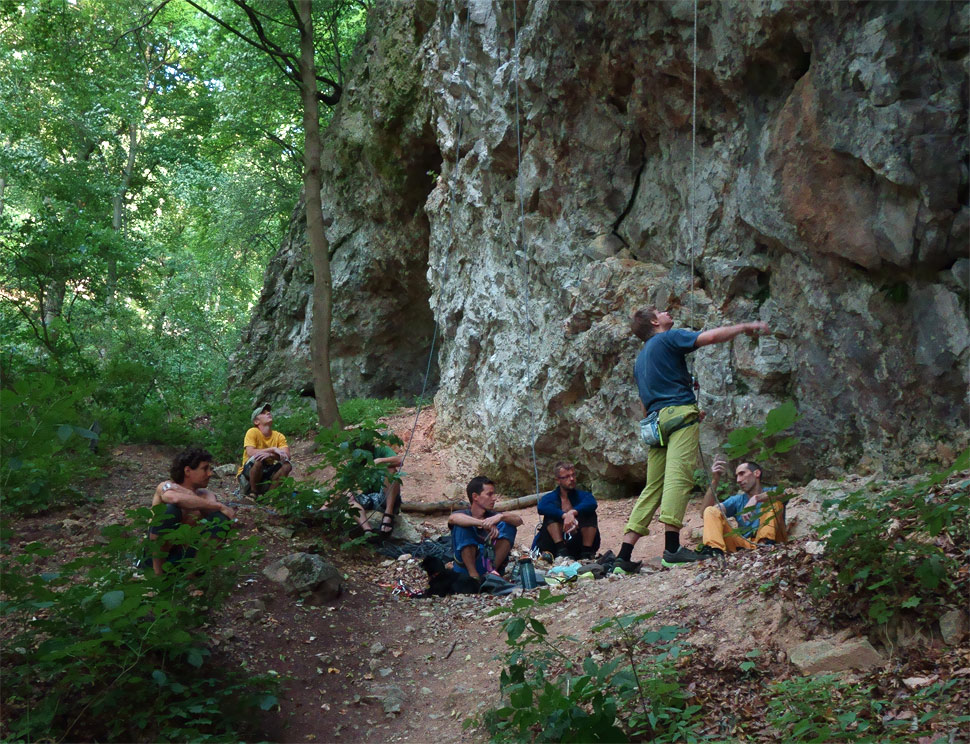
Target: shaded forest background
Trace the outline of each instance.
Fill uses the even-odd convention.
[[[0,113],[0,371],[3,381],[2,487],[7,505],[42,508],[64,496],[76,476],[94,463],[92,441],[201,442],[219,457],[234,456],[250,407],[245,392],[230,398],[226,386],[229,361],[257,296],[265,267],[286,229],[302,185],[304,133],[300,92],[287,66],[246,40],[299,57],[296,5],[288,2],[132,3],[63,0],[4,4],[0,20],[0,94],[5,102]],[[317,74],[341,84],[346,60],[364,29],[368,2],[337,0],[312,3]],[[306,430],[315,416],[308,412],[298,421],[283,421],[290,431]],[[332,110],[322,104],[319,117],[324,133]]]

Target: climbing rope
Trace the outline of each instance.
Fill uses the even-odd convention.
[[[690,329],[694,330],[694,263],[696,239],[696,143],[697,121],[697,53],[698,21],[698,0],[693,1],[693,38],[692,69],[692,113],[691,120],[692,124],[691,143],[691,171],[689,201],[690,274],[688,282],[689,316]],[[692,373],[692,380],[696,393],[698,408],[700,403],[700,384]],[[704,472],[707,473],[707,463],[698,440],[698,451]]]
[[[521,256],[524,268],[525,318],[527,330],[527,356],[532,371],[537,369],[533,336],[533,324],[531,302],[531,264],[524,238],[524,201],[522,190],[520,107],[519,100],[520,70],[520,52],[517,25],[517,0],[513,0],[513,46],[515,57],[515,125],[517,164],[516,193],[518,202],[518,223],[516,241],[516,253]],[[536,432],[534,393],[530,390],[529,414],[530,418],[530,445],[536,493],[540,493],[536,451],[535,452]]]
[[[692,104],[691,169],[689,207],[690,268],[688,288],[690,328],[694,329],[694,299],[693,295],[694,283],[694,260],[696,240],[696,142],[697,120],[697,56],[698,0],[693,1],[693,48],[692,71]]]
[[[459,163],[461,145],[468,93],[465,73],[467,64],[467,45],[470,21],[470,7],[466,1],[466,16],[463,29],[460,35],[459,52],[459,82],[461,90],[461,97],[457,113],[456,134],[454,152],[454,163],[449,186],[449,246],[453,246],[455,233],[454,224],[455,200],[455,188]],[[409,453],[420,415],[424,406],[424,402],[431,371],[439,328],[439,324],[436,318],[420,396],[417,402],[415,417],[401,462],[402,472]],[[451,251],[445,251],[442,275],[443,281],[448,275],[448,258]],[[455,10],[457,15],[458,10],[456,2]]]

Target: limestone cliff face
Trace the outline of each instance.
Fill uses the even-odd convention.
[[[378,3],[349,88],[332,125],[324,165],[335,280],[334,369],[340,395],[417,393],[435,319],[439,326],[437,346],[439,434],[477,451],[481,468],[525,489],[532,485],[530,445],[533,430],[541,468],[562,456],[574,457],[600,491],[629,492],[641,482],[645,454],[634,433],[638,407],[631,368],[640,344],[628,334],[628,315],[643,303],[673,306],[678,324],[699,328],[758,319],[770,324],[772,335],[702,349],[692,355],[706,419],[701,442],[709,452],[736,426],[762,421],[766,410],[791,397],[805,415],[797,426],[802,443],[784,466],[795,473],[852,467],[897,468],[919,459],[945,459],[967,442],[968,290],[968,5],[964,3],[701,3],[699,20],[696,157],[691,167],[693,3],[462,0]],[[309,386],[305,336],[309,271],[296,217],[293,234],[268,270],[266,289],[246,341],[268,353],[261,391]]]

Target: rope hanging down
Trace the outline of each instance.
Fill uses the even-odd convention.
[[[694,300],[693,296],[694,282],[694,262],[696,239],[696,142],[697,120],[697,45],[698,13],[698,0],[693,1],[693,48],[692,71],[692,103],[691,166],[689,208],[690,269],[688,284],[689,312],[690,328],[694,328]]]
[[[697,117],[697,58],[698,0],[693,1],[693,38],[692,69],[692,111],[691,120],[692,124],[691,143],[691,170],[689,200],[690,273],[688,283],[689,311],[689,318],[690,328],[694,330],[694,263],[696,239],[696,145]],[[700,402],[700,386],[696,377],[692,375],[698,406]],[[707,472],[707,463],[699,442],[697,450],[701,459],[703,470]]]
[[[461,90],[461,96],[457,114],[456,134],[454,152],[454,162],[449,185],[449,247],[454,245],[454,235],[455,189],[463,130],[463,125],[468,95],[465,73],[467,62],[467,44],[470,21],[470,9],[466,1],[466,16],[463,29],[460,36],[459,51],[459,83]],[[439,328],[439,324],[436,317],[421,393],[417,402],[415,417],[402,458],[400,469],[403,470],[423,406],[431,371]],[[442,278],[446,279],[448,275],[448,257],[451,251],[445,251]]]
[[[527,328],[527,356],[530,367],[533,371],[537,368],[533,335],[533,325],[531,303],[531,263],[524,239],[524,200],[522,192],[521,143],[519,88],[521,64],[517,22],[517,0],[513,0],[513,46],[515,57],[515,126],[517,161],[516,192],[518,203],[518,224],[516,242],[516,252],[521,255],[524,267],[525,317]],[[540,493],[538,469],[535,447],[536,437],[536,427],[534,397],[530,389],[529,411],[530,421],[530,444],[536,494]]]

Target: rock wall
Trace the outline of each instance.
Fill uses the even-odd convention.
[[[838,472],[841,468],[904,470],[923,460],[946,460],[967,443],[970,251],[967,158],[968,4],[964,3],[700,3],[698,25],[696,152],[691,149],[693,3],[460,0],[456,2],[380,2],[328,138],[324,198],[335,254],[335,369],[339,395],[414,392],[437,319],[439,435],[474,451],[482,469],[519,488],[532,487],[531,434],[543,470],[562,455],[575,458],[600,493],[633,493],[642,482],[645,454],[634,433],[638,402],[630,374],[639,343],[627,332],[630,312],[646,302],[673,307],[677,324],[700,328],[761,318],[773,334],[703,349],[693,355],[706,420],[701,443],[708,453],[736,426],[762,421],[768,409],[791,397],[804,414],[797,426],[801,444],[779,468],[795,474]],[[307,387],[306,363],[265,340],[272,321],[277,337],[297,339],[305,332],[306,305],[280,303],[290,288],[272,274],[306,278],[309,265],[296,231],[268,271],[267,288],[250,330],[249,344],[264,347],[277,366],[298,369],[284,384]]]

